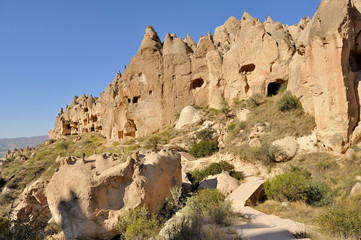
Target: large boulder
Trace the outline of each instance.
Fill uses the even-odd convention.
[[[225,171],[221,173],[216,175],[208,176],[205,180],[201,182],[198,188],[199,189],[208,189],[206,188],[214,189],[218,189],[223,195],[227,196],[231,193],[237,188],[238,188],[240,184],[237,180],[230,176],[229,172]]]
[[[179,119],[175,127],[177,129],[181,129],[182,127],[194,124],[198,124],[202,122],[202,119],[198,112],[195,108],[191,106],[187,106],[181,111]]]
[[[118,158],[109,155],[94,155],[83,161],[79,159],[65,162],[54,175],[47,186],[46,192],[49,208],[55,221],[61,226],[67,239],[111,239],[116,233],[114,225],[121,214],[130,209],[145,205],[152,211],[158,211],[165,205],[166,199],[170,197],[170,188],[176,186],[182,186],[180,155],[173,151],[161,151],[159,154],[153,153],[145,155],[136,154],[125,162]]]
[[[274,146],[278,146],[280,149],[280,153],[277,153],[276,156],[276,161],[284,162],[289,160],[293,158],[296,154],[298,149],[298,144],[296,138],[289,136],[282,139],[277,140],[272,143]]]

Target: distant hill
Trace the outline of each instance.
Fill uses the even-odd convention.
[[[34,147],[48,139],[48,136],[46,135],[42,135],[44,136],[29,137],[11,138],[0,138],[0,158],[4,158],[5,156],[6,151],[15,147],[18,148],[25,148],[28,144],[30,147]]]

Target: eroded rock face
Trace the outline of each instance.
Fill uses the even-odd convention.
[[[70,105],[57,117],[54,129],[49,132],[49,138],[59,138],[65,135],[87,132],[95,132],[110,138],[121,139],[152,134],[175,122],[175,115],[188,105],[207,106],[220,109],[226,101],[231,106],[234,100],[243,100],[256,93],[267,95],[275,94],[281,83],[288,81],[288,90],[300,97],[305,111],[315,117],[317,127],[316,132],[317,140],[330,149],[336,152],[346,152],[352,133],[359,122],[361,88],[359,84],[361,77],[361,18],[359,1],[349,0],[323,0],[313,18],[304,18],[295,26],[286,26],[269,18],[263,23],[246,13],[239,20],[232,17],[215,30],[214,37],[210,34],[200,38],[197,45],[188,34],[184,40],[173,34],[167,34],[162,43],[152,27],[148,26],[138,52],[121,75],[120,71],[98,99],[84,95],[79,98],[74,98]],[[359,141],[360,137],[352,137],[354,141]]]
[[[146,155],[137,155],[136,159],[130,158],[125,162],[121,162],[120,158],[108,155],[93,155],[85,160],[77,159],[67,162],[60,167],[59,171],[54,174],[46,189],[46,194],[49,208],[54,219],[62,228],[67,239],[109,239],[116,234],[114,227],[115,222],[124,211],[146,204],[151,211],[156,211],[161,209],[165,203],[165,198],[170,197],[170,188],[174,186],[181,186],[182,179],[181,174],[180,156],[177,152],[167,151],[161,151],[159,154],[153,153]]]
[[[48,221],[51,217],[47,202],[47,199],[45,195],[45,189],[47,185],[46,180],[45,182],[41,180],[37,180],[37,181],[33,183],[25,189],[21,195],[21,200],[19,204],[15,208],[12,213],[12,217],[16,220],[24,221],[28,221],[30,219],[38,219],[44,221]]]
[[[359,48],[361,41],[359,34],[361,30],[361,19],[360,10],[354,5],[354,1],[342,0],[323,0],[312,20],[305,20],[298,25],[304,25],[295,40],[297,51],[290,64],[290,79],[288,87],[292,92],[298,96],[304,95],[301,100],[306,111],[314,115],[317,126],[317,137],[329,148],[337,152],[344,152],[347,148],[347,144],[352,133],[359,120],[359,86],[361,66],[361,49]]]

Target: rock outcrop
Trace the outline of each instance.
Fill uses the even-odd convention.
[[[188,34],[185,39],[178,38],[175,34],[167,34],[162,43],[152,27],[148,26],[138,52],[124,71],[123,75],[119,72],[98,99],[88,96],[75,97],[67,108],[61,111],[56,120],[55,127],[49,133],[49,138],[59,138],[64,135],[91,132],[102,134],[108,138],[121,139],[148,135],[158,131],[175,122],[175,115],[186,106],[195,104],[220,109],[226,101],[230,106],[236,100],[246,99],[253,94],[274,95],[282,83],[288,81],[288,90],[300,98],[306,112],[314,116],[317,124],[316,133],[317,138],[325,147],[338,153],[346,151],[352,138],[353,143],[360,141],[360,137],[351,135],[360,120],[360,89],[359,82],[361,78],[361,23],[360,4],[354,0],[323,0],[313,18],[304,18],[295,26],[286,26],[269,18],[263,23],[245,12],[240,20],[232,17],[215,30],[214,37],[210,34],[200,38],[197,45]]]
[[[170,196],[170,188],[174,186],[180,186],[182,182],[180,156],[177,152],[169,151],[162,151],[158,154],[154,153],[146,155],[135,154],[135,158],[130,158],[125,162],[113,155],[106,154],[100,155],[94,155],[84,160],[72,158],[64,163],[51,179],[46,189],[47,201],[53,218],[62,228],[67,239],[111,239],[116,233],[114,225],[121,214],[130,209],[146,204],[151,211],[160,210]]]
[[[30,219],[35,219],[45,221],[47,222],[51,217],[47,202],[47,199],[45,195],[45,190],[48,183],[41,180],[37,180],[37,181],[33,183],[24,190],[20,197],[21,201],[12,212],[12,216],[15,220],[26,221]]]
[[[198,188],[199,189],[206,189],[208,188],[213,189],[217,189],[225,196],[227,196],[240,186],[240,184],[237,180],[230,176],[229,172],[222,172],[222,173],[215,175],[208,176],[205,180],[201,182]]]
[[[299,146],[297,141],[296,138],[288,136],[282,139],[277,140],[272,143],[275,146],[279,148],[279,152],[277,153],[276,154],[276,161],[283,162],[287,161],[293,158],[296,154]]]
[[[198,124],[202,122],[202,119],[198,112],[195,108],[191,106],[187,106],[181,111],[179,119],[176,124],[175,127],[176,129],[180,129],[186,126],[194,124]]]

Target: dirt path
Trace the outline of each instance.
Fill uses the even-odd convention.
[[[254,193],[258,194],[261,186],[264,182],[264,180],[257,177],[251,176],[245,178],[246,182],[239,187],[231,194],[226,198],[233,202],[234,211],[239,212],[251,221],[237,226],[237,231],[243,240],[284,240],[297,239],[290,233],[299,233],[306,232],[307,228],[305,225],[288,219],[283,219],[274,215],[268,215],[258,211],[250,207],[245,206],[248,199],[250,199]]]

